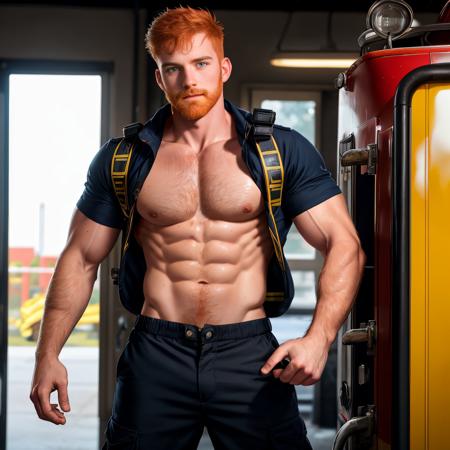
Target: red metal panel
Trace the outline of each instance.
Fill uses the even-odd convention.
[[[450,61],[450,46],[436,46],[389,49],[371,52],[358,59],[346,72],[347,79],[346,87],[341,89],[339,100],[339,122],[338,133],[339,139],[354,133],[356,147],[362,147],[370,143],[378,142],[378,157],[375,187],[375,292],[373,316],[377,322],[378,338],[375,354],[374,395],[377,411],[377,438],[391,445],[391,413],[392,385],[391,343],[392,339],[391,302],[396,299],[391,299],[391,273],[392,269],[391,258],[392,239],[391,232],[392,219],[391,214],[391,184],[393,113],[393,103],[396,90],[401,79],[415,68],[433,63],[446,62]]]

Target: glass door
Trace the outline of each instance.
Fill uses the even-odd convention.
[[[69,226],[76,202],[84,187],[86,168],[103,141],[102,112],[105,99],[101,97],[104,81],[101,70],[64,70],[64,64],[57,68],[40,70],[32,64],[18,67],[13,64],[3,64],[2,80],[3,106],[0,122],[3,128],[1,154],[1,244],[1,289],[2,327],[0,379],[1,383],[0,407],[1,425],[0,448],[15,450],[60,448],[63,441],[65,449],[78,448],[97,449],[99,439],[98,383],[99,365],[99,276],[96,281],[88,307],[62,349],[58,359],[67,367],[69,381],[68,390],[71,411],[65,414],[67,421],[63,428],[39,418],[29,397],[34,366],[36,343],[47,290],[57,259],[67,240]],[[50,396],[51,403],[59,403],[56,390]]]

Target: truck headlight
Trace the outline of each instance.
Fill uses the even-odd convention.
[[[367,27],[372,29],[378,35],[383,38],[387,38],[389,34],[392,37],[400,35],[410,28],[413,21],[413,12],[411,7],[403,0],[380,0],[371,5],[366,18],[366,23]]]

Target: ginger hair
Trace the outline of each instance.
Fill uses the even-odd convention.
[[[213,13],[206,9],[186,7],[181,6],[174,8],[167,8],[154,19],[149,27],[145,36],[145,47],[156,63],[160,52],[165,52],[171,54],[175,51],[184,51],[191,41],[194,34],[201,33],[205,33],[206,37],[210,39],[220,61],[224,58],[224,51],[223,46],[224,36],[223,25],[218,21]]]

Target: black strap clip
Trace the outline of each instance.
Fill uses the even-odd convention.
[[[273,133],[273,125],[275,121],[276,114],[275,111],[259,108],[254,108],[252,116],[248,121],[247,120],[245,133],[246,137],[251,133],[256,141],[260,141],[269,139]]]
[[[135,122],[128,125],[123,128],[123,137],[128,140],[136,136],[143,127],[143,124],[142,124],[138,122]]]

